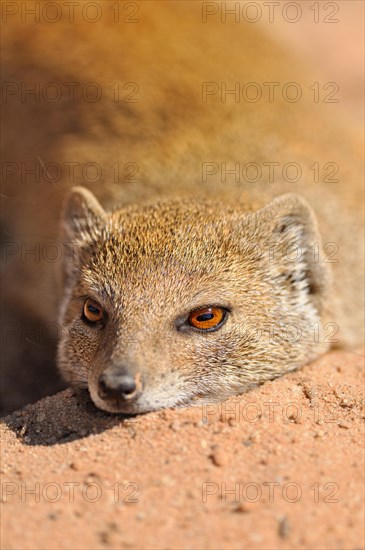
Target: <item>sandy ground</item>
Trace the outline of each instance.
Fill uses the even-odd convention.
[[[2,549],[171,548],[271,549],[276,548],[349,549],[358,550],[364,547],[364,380],[363,358],[360,354],[332,352],[313,364],[223,404],[196,408],[162,411],[134,418],[123,418],[103,413],[93,406],[85,392],[80,393],[70,389],[29,406],[5,418],[1,430],[2,442]]]

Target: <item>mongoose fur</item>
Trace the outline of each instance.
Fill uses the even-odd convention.
[[[22,183],[18,174],[10,175],[3,191],[8,200],[3,220],[15,240],[59,240],[67,244],[61,262],[11,261],[7,267],[8,288],[7,307],[19,320],[30,319],[46,324],[59,319],[58,366],[67,382],[88,388],[95,404],[106,411],[133,413],[223,399],[304,365],[335,345],[353,349],[363,342],[362,294],[363,253],[361,243],[362,211],[362,166],[359,141],[337,114],[339,106],[315,104],[309,96],[296,104],[277,98],[276,102],[239,103],[216,94],[202,101],[202,82],[275,81],[311,83],[304,68],[253,25],[224,25],[217,21],[201,24],[200,3],[144,2],[140,23],[121,28],[106,19],[92,26],[78,18],[72,23],[10,25],[6,61],[13,78],[26,78],[28,86],[37,81],[97,81],[105,92],[116,80],[138,82],[138,103],[114,101],[110,93],[91,105],[80,99],[70,104],[20,104],[9,100],[7,107],[9,131],[4,146],[6,161],[33,163],[40,156],[42,162],[98,162],[104,174],[97,183],[63,177],[56,185],[32,180]],[[331,160],[340,167],[340,183],[316,183],[305,176],[295,183],[276,176],[274,181],[243,182],[230,175],[223,182],[221,172],[202,178],[202,165],[209,162],[232,168],[235,163],[273,163],[295,162],[307,169],[317,161],[321,167]],[[116,369],[138,380],[138,392],[130,398],[103,399],[98,380],[107,369]],[[198,332],[185,323],[190,311],[207,306],[220,306],[228,312],[223,325],[215,332]],[[139,171],[137,182],[115,181],[109,169],[116,163],[137,163]],[[81,318],[87,297],[99,304],[105,314],[103,323],[92,327]]]

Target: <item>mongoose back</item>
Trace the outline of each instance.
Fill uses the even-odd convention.
[[[9,318],[46,325],[59,321],[58,366],[68,383],[87,388],[96,406],[111,412],[134,413],[223,399],[298,368],[334,346],[356,347],[362,343],[362,179],[361,144],[338,114],[339,106],[315,102],[308,88],[314,80],[303,67],[271,41],[261,29],[241,21],[240,25],[224,24],[214,16],[202,21],[202,3],[142,2],[138,23],[116,25],[111,9],[94,26],[76,14],[72,22],[64,13],[58,24],[8,21],[6,61],[11,79],[44,89],[50,82],[74,84],[72,101],[22,101],[15,88],[7,88],[8,135],[3,148],[6,166],[4,226],[16,244],[65,243],[59,262],[28,255],[26,262],[12,252],[6,271],[8,286],[6,305]],[[9,339],[7,364],[9,369],[25,360],[29,347],[16,345]],[[32,354],[32,368],[50,363],[35,350]],[[305,89],[298,102],[281,92]],[[323,168],[341,176],[324,181]],[[53,182],[52,162],[62,173]],[[253,93],[265,94],[253,102]]]

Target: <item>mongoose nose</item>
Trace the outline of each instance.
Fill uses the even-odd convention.
[[[103,398],[117,398],[125,400],[134,398],[138,394],[136,380],[132,375],[123,373],[117,370],[106,370],[99,378],[99,395]]]

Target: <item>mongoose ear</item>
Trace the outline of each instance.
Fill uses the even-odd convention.
[[[63,260],[63,270],[58,272],[61,278],[63,285],[75,279],[75,274],[79,272],[79,267],[83,248],[99,237],[106,220],[106,214],[99,202],[92,193],[83,187],[73,187],[67,196],[64,202],[60,230],[60,239],[63,244],[64,249]]]
[[[62,221],[62,231],[64,240],[73,241],[87,241],[94,236],[105,220],[106,214],[104,210],[94,195],[84,187],[73,187],[67,196],[64,203]]]
[[[315,215],[308,203],[300,195],[292,194],[287,194],[276,198],[264,208],[255,213],[256,220],[261,238],[261,246],[266,252],[265,256],[269,261],[269,269],[274,277],[277,284],[297,294],[303,304],[310,301],[315,307],[317,311],[321,312],[324,300],[329,290],[330,274],[325,255],[322,248],[322,244]]]

